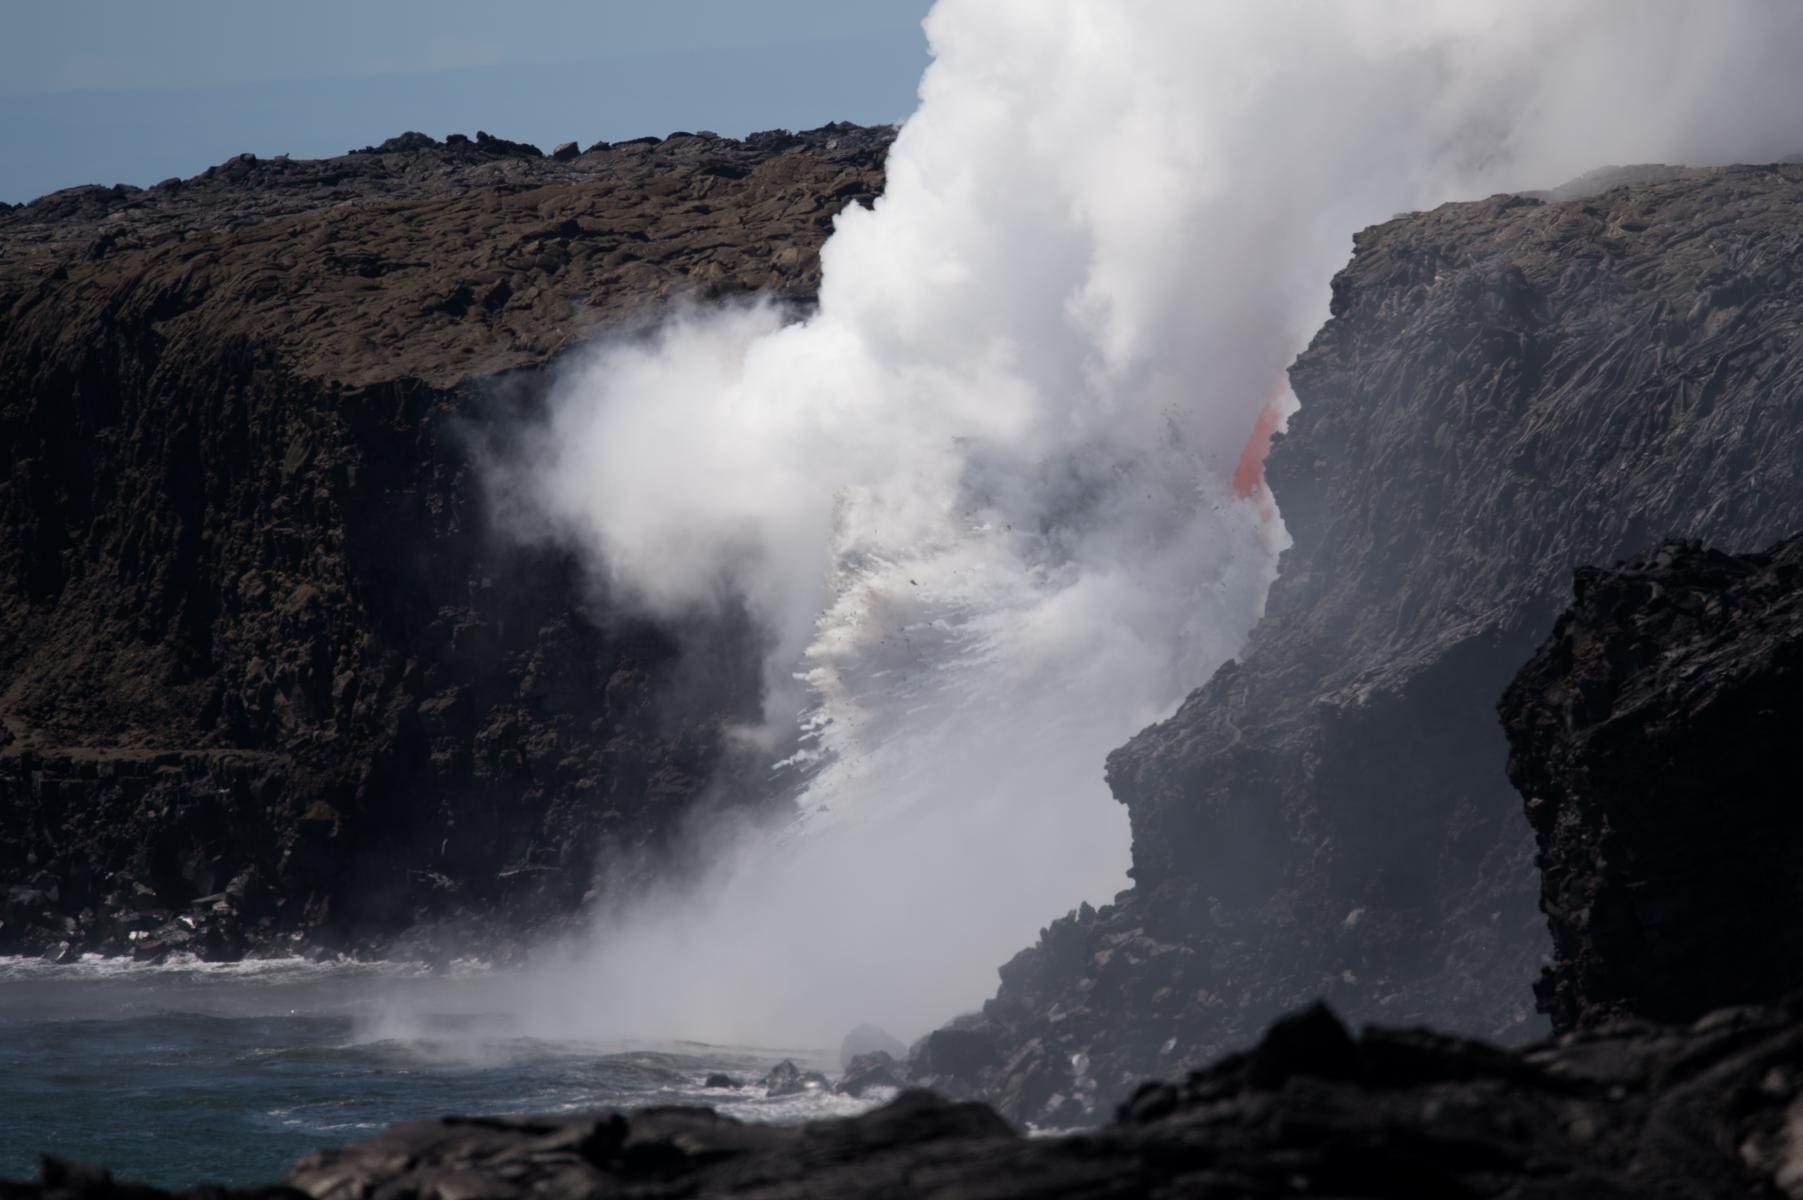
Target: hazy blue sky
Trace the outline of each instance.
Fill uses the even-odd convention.
[[[481,130],[543,146],[707,128],[729,136],[772,127],[812,127],[832,120],[897,121],[909,114],[927,50],[919,25],[929,0],[188,0],[59,0],[5,6],[0,41],[0,199],[16,202],[81,182],[149,184],[172,175],[189,175],[242,151],[310,157],[335,154],[414,128],[436,135]]]

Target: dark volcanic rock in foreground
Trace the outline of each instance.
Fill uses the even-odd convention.
[[[1066,1137],[1021,1138],[989,1108],[910,1091],[864,1116],[785,1127],[745,1125],[700,1107],[521,1119],[450,1118],[410,1124],[302,1161],[288,1177],[293,1192],[246,1190],[226,1195],[351,1200],[393,1196],[511,1200],[516,1197],[1058,1197],[1062,1198],[1286,1196],[1608,1198],[1803,1196],[1803,1005],[1722,1011],[1686,1029],[1632,1025],[1512,1052],[1424,1031],[1373,1030],[1356,1039],[1323,1007],[1280,1021],[1254,1050],[1177,1083],[1144,1086],[1106,1128]],[[0,1184],[0,1200],[163,1200],[162,1191],[111,1188],[100,1173],[51,1163],[42,1184]]]
[[[651,858],[729,764],[722,726],[757,712],[757,647],[731,615],[678,632],[624,615],[564,552],[496,535],[481,493],[471,446],[535,411],[554,357],[587,336],[631,329],[676,300],[761,292],[805,304],[818,284],[817,251],[840,207],[873,199],[891,131],[836,126],[804,134],[646,139],[557,161],[495,139],[397,138],[369,152],[316,162],[237,158],[195,178],[150,188],[76,188],[0,213],[0,882],[16,892],[0,922],[0,952],[239,955],[248,947],[376,944],[423,918],[501,911],[520,924],[573,907],[594,883],[594,864]]]
[[[1554,960],[1537,986],[1541,1007],[1561,1030],[1586,1026],[1624,1015],[1671,1021],[1803,989],[1803,759],[1795,750],[1803,719],[1803,536],[1758,554],[1728,555],[1688,541],[1668,543],[1610,569],[1579,570],[1575,598],[1551,637],[1515,679],[1500,705],[1512,748],[1510,768],[1539,842],[1542,898],[1554,939]]]
[[[1132,818],[1134,887],[1113,904],[1068,915],[1001,971],[1001,990],[966,1032],[988,1043],[959,1070],[917,1062],[916,1079],[954,1092],[990,1096],[1008,1115],[1060,1124],[1096,1119],[1139,1078],[1194,1066],[1249,1040],[1270,1018],[1319,994],[1358,1020],[1439,1024],[1495,1038],[1520,1038],[1535,1031],[1529,988],[1548,946],[1533,869],[1533,837],[1508,779],[1495,699],[1551,629],[1575,565],[1620,559],[1667,535],[1698,536],[1732,550],[1759,549],[1803,525],[1803,165],[1702,170],[1559,203],[1509,195],[1400,218],[1364,232],[1334,286],[1333,317],[1289,372],[1302,407],[1269,458],[1269,478],[1294,542],[1243,660],[1225,667],[1172,716],[1110,756],[1107,779]]]

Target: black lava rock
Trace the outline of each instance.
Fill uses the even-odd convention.
[[[1578,570],[1574,599],[1545,644],[1517,676],[1499,705],[1512,747],[1508,767],[1538,840],[1542,904],[1553,936],[1554,958],[1536,986],[1540,1007],[1562,1031],[1625,1017],[1682,1022],[1724,1006],[1774,1002],[1803,988],[1803,758],[1789,749],[1803,723],[1803,535],[1756,554],[1727,555],[1692,541],[1669,541],[1612,568]]]
[[[898,1088],[902,1086],[901,1070],[896,1059],[886,1051],[878,1050],[854,1057],[847,1066],[843,1076],[832,1086],[835,1093],[859,1097],[872,1088]]]
[[[828,1080],[821,1073],[813,1071],[802,1071],[792,1060],[784,1060],[772,1069],[759,1083],[768,1098],[776,1098],[828,1088]]]

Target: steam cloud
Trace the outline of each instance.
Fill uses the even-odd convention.
[[[612,588],[654,614],[684,614],[738,596],[770,637],[768,726],[802,721],[816,771],[792,828],[739,839],[703,879],[644,898],[598,923],[590,943],[534,978],[522,1003],[541,1030],[819,1045],[864,1019],[914,1034],[989,994],[996,966],[1079,899],[1106,901],[1126,880],[1128,829],[1099,778],[1105,752],[1169,709],[1237,649],[1258,615],[1284,537],[1267,504],[1232,487],[1236,464],[1287,363],[1326,316],[1327,285],[1361,226],[1422,205],[1559,182],[1605,163],[1765,161],[1803,148],[1803,7],[1789,3],[1527,0],[1198,3],[1181,0],[942,0],[925,23],[935,59],[889,158],[887,191],[872,211],[848,208],[825,249],[818,311],[802,320],[763,305],[690,312],[646,341],[600,346],[562,376],[536,455],[503,483],[528,497],[532,523],[586,551]]]

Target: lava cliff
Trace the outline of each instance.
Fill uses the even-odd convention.
[[[1667,535],[1701,537],[1735,551],[1761,548],[1803,523],[1803,165],[1644,173],[1641,181],[1570,201],[1506,195],[1402,217],[1358,234],[1352,263],[1334,279],[1331,319],[1289,371],[1301,407],[1267,462],[1272,488],[1294,541],[1249,647],[1179,708],[1109,757],[1107,781],[1132,818],[1134,886],[1102,909],[1080,908],[1003,968],[996,998],[916,1051],[915,1079],[955,1093],[986,1095],[1010,1116],[1059,1124],[1094,1121],[1138,1079],[1198,1065],[1250,1040],[1272,1017],[1320,995],[1353,1020],[1435,1024],[1512,1041],[1541,1030],[1528,988],[1550,946],[1537,904],[1533,834],[1504,769],[1508,751],[1495,700],[1550,630],[1574,566],[1622,558]]]
[[[734,140],[684,134],[549,156],[501,139],[401,137],[359,154],[307,162],[241,156],[192,179],[139,188],[77,188],[0,214],[0,684],[0,951],[236,955],[253,946],[373,947],[431,916],[503,912],[518,926],[577,905],[603,861],[619,874],[652,857],[730,764],[721,726],[757,711],[757,645],[730,616],[698,629],[653,628],[616,608],[567,553],[495,535],[472,456],[485,435],[535,410],[556,355],[582,338],[630,330],[673,302],[755,292],[808,303],[834,212],[878,193],[890,131],[837,126]]]

